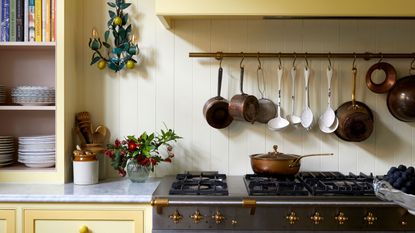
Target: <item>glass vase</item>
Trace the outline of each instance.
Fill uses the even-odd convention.
[[[126,171],[129,179],[133,182],[137,182],[137,183],[141,182],[145,182],[148,179],[151,168],[150,166],[143,166],[138,163],[137,160],[133,159],[130,159],[127,163],[126,167]]]

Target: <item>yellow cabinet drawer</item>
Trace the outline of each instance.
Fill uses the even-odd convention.
[[[15,218],[16,214],[15,215],[15,210],[7,210],[1,209],[0,212],[0,233],[15,233],[16,222]]]
[[[144,233],[144,214],[142,210],[127,210],[123,211],[113,210],[98,211],[72,210],[24,210],[24,233],[77,233],[108,233],[112,232],[123,233]]]

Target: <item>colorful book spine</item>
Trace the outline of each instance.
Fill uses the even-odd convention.
[[[29,0],[28,5],[29,3],[28,10],[28,41],[34,42],[35,40],[35,0]]]
[[[3,0],[1,1],[2,5],[1,9],[2,11],[1,28],[2,34],[1,32],[2,36],[1,41],[5,42],[9,41],[10,38],[8,37],[10,36],[9,25],[10,18],[9,13],[10,13],[9,0]]]
[[[46,0],[46,7],[43,8],[46,8],[46,17],[44,17],[46,22],[45,28],[46,38],[45,36],[45,41],[50,42],[51,40],[51,0]]]
[[[24,0],[16,0],[16,41],[24,41]]]
[[[56,29],[56,19],[55,15],[56,9],[56,0],[51,0],[51,40],[52,42],[56,41],[56,31],[55,33]]]
[[[42,0],[42,41],[45,42],[46,40],[46,0]]]
[[[16,0],[10,0],[9,4],[10,10],[10,23],[9,27],[10,33],[10,40],[8,41],[15,42],[16,40]]]
[[[29,15],[28,8],[29,10],[29,3],[28,5],[29,0],[24,0],[24,8],[23,12],[24,20],[23,22],[24,28],[23,36],[24,34],[24,41],[29,41],[29,35],[28,31],[29,27],[28,19]]]
[[[38,42],[42,42],[42,0],[35,0],[35,16],[34,20],[35,24],[35,41]]]

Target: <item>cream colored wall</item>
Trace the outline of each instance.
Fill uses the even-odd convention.
[[[104,123],[111,129],[113,138],[135,133],[160,129],[164,124],[174,128],[184,139],[175,147],[176,157],[172,165],[163,165],[157,168],[156,175],[171,174],[186,170],[217,170],[232,175],[251,173],[248,155],[271,150],[273,144],[278,144],[283,152],[302,154],[320,152],[334,152],[334,156],[330,158],[307,158],[302,163],[302,170],[338,170],[342,172],[372,172],[383,175],[391,165],[401,164],[414,165],[415,158],[414,124],[397,121],[389,113],[385,103],[386,95],[374,94],[367,89],[364,83],[365,72],[375,61],[357,61],[358,77],[357,99],[368,104],[375,116],[375,131],[369,139],[360,143],[350,143],[339,140],[335,135],[324,135],[315,126],[309,133],[302,129],[290,128],[282,132],[270,132],[265,125],[236,122],[226,129],[218,130],[210,128],[205,121],[202,113],[203,103],[216,94],[218,63],[212,59],[192,59],[187,56],[189,52],[207,51],[294,52],[415,52],[415,24],[411,21],[301,20],[177,20],[171,32],[165,29],[154,14],[154,0],[134,0],[129,13],[139,36],[139,45],[145,61],[133,71],[116,73],[109,71],[101,71],[88,65],[91,54],[87,44],[93,25],[102,33],[108,18],[106,1],[100,0],[83,1],[85,12],[83,22],[82,64],[78,73],[82,74],[84,93],[81,101],[86,110],[90,111],[94,122]],[[327,59],[310,59],[312,74],[310,84],[311,107],[317,116],[325,109],[327,100],[325,70],[328,63]],[[351,98],[351,60],[333,60],[335,71],[333,83],[333,103],[335,107]],[[225,59],[224,64],[224,78],[222,95],[229,98],[238,92],[239,60]],[[267,85],[266,96],[276,100],[276,60],[263,60]],[[255,80],[257,63],[254,58],[246,62],[246,92],[259,96]],[[410,60],[384,60],[396,66],[399,77],[407,76]],[[283,82],[283,110],[289,111],[290,79],[286,72]],[[296,113],[301,113],[303,76],[299,71],[296,86],[300,101],[296,107]],[[297,58],[298,69],[303,69],[305,63],[303,58]],[[284,59],[283,64],[287,70],[293,59]]]

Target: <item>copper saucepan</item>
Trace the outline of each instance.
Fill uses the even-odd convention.
[[[301,156],[293,154],[286,154],[278,152],[278,146],[274,145],[274,152],[270,152],[266,154],[254,154],[250,156],[252,169],[257,174],[269,176],[288,175],[295,175],[299,170],[301,165],[300,161],[302,158],[314,156],[320,156],[333,155],[333,153],[311,154]]]

